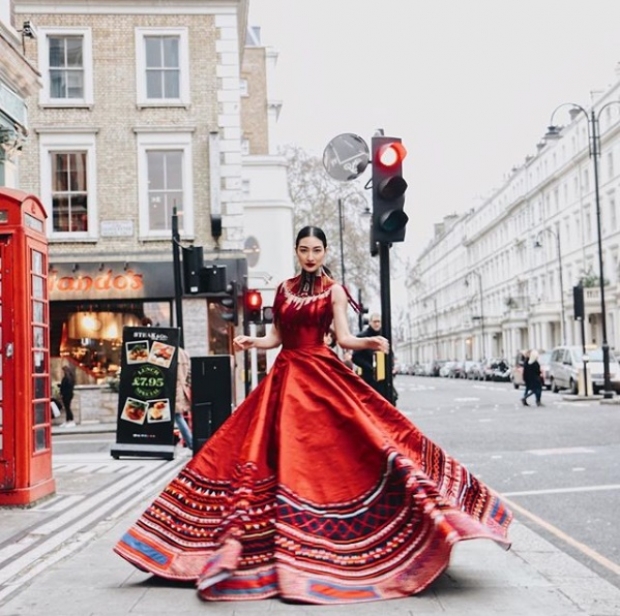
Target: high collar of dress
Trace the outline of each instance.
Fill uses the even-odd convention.
[[[321,269],[318,273],[310,272],[303,270],[298,277],[298,280],[294,286],[294,292],[299,296],[303,297],[321,294],[326,289],[327,275],[326,277]]]

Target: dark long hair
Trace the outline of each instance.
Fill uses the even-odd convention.
[[[297,249],[299,242],[303,239],[307,237],[314,237],[320,240],[324,247],[327,248],[327,241],[326,236],[324,232],[321,228],[314,226],[304,226],[298,233],[295,242],[295,248]],[[324,264],[322,268],[326,275],[331,278],[333,277],[331,272]]]

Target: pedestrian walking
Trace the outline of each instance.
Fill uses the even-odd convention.
[[[66,415],[65,420],[61,425],[61,427],[70,428],[75,427],[74,415],[71,408],[72,402],[74,396],[75,380],[74,374],[70,366],[64,365],[62,368],[63,376],[60,383],[60,393],[64,410]]]
[[[539,355],[535,349],[530,351],[529,356],[523,368],[524,392],[521,403],[525,406],[529,406],[527,400],[531,395],[535,396],[536,406],[543,406],[541,399],[542,393],[543,379],[540,365],[538,361]]]
[[[487,537],[508,548],[507,529],[513,516],[497,495],[415,427],[405,416],[342,363],[322,339],[333,321],[337,344],[345,349],[389,352],[389,342],[380,335],[357,337],[348,331],[347,304],[356,304],[345,288],[336,282],[324,265],[328,244],[322,229],[305,226],[296,236],[295,251],[302,272],[278,285],[273,305],[274,321],[266,336],[236,336],[234,346],[237,351],[282,347],[269,373],[116,544],[115,551],[142,570],[177,581],[195,580],[202,600],[254,600],[277,596],[289,601],[322,604],[335,604],[405,597],[425,589],[447,568],[452,547],[460,540]]]

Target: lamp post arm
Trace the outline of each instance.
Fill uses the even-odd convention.
[[[596,136],[594,112],[592,110],[592,119],[584,107],[575,103],[566,102],[561,104],[553,110],[550,119],[550,129],[555,126],[552,122],[557,111],[566,106],[577,109],[585,115],[587,121],[588,141],[589,153],[591,157],[597,149],[595,144]],[[592,128],[591,130],[590,124],[592,124]]]
[[[553,111],[551,115],[549,124],[554,127],[553,120],[556,112],[565,107],[568,106],[579,109],[588,119],[589,117],[588,112],[581,105],[574,103],[566,102],[557,106]]]
[[[613,101],[609,101],[600,108],[596,114],[596,117],[597,121],[599,120],[603,110],[612,105],[616,104],[620,104],[620,100],[611,100]]]

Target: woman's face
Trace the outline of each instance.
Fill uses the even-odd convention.
[[[321,240],[315,237],[307,237],[300,240],[296,249],[296,254],[301,267],[307,272],[314,273],[320,269],[325,259],[326,250]]]

